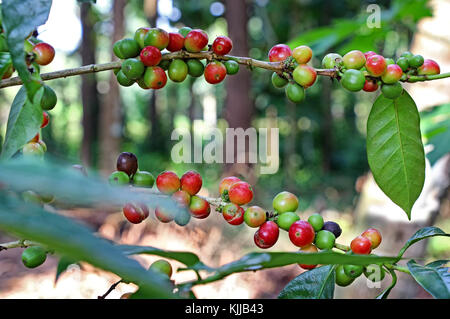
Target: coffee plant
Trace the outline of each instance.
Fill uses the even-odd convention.
[[[422,228],[410,238],[396,256],[380,256],[373,253],[382,241],[382,230],[369,228],[346,245],[336,242],[343,231],[335,221],[326,221],[317,213],[305,220],[298,214],[299,198],[293,193],[281,190],[273,199],[273,207],[267,209],[252,203],[254,186],[232,175],[221,180],[216,198],[207,198],[197,195],[202,186],[202,177],[196,171],[188,171],[180,177],[172,171],[160,172],[156,177],[150,172],[139,170],[138,158],[132,153],[124,152],[118,155],[116,167],[107,181],[95,176],[89,176],[84,168],[78,165],[68,167],[44,156],[47,147],[40,137],[40,132],[49,122],[49,113],[57,103],[57,94],[44,81],[62,77],[113,70],[121,86],[139,85],[144,90],[163,88],[169,80],[182,83],[187,77],[204,77],[209,84],[216,84],[239,72],[240,65],[250,69],[261,68],[270,71],[273,86],[284,89],[288,100],[300,104],[306,97],[308,88],[314,85],[318,76],[328,77],[350,92],[364,91],[368,94],[381,91],[372,107],[367,123],[367,148],[368,162],[376,182],[383,192],[411,218],[411,209],[423,188],[425,172],[425,157],[421,138],[419,114],[415,102],[401,84],[435,80],[450,77],[450,73],[441,73],[437,62],[406,51],[396,60],[371,52],[351,51],[343,56],[331,52],[323,57],[322,68],[316,69],[309,63],[314,53],[306,44],[292,49],[284,44],[275,44],[268,53],[268,62],[228,55],[233,46],[232,39],[222,35],[211,41],[205,31],[185,27],[176,32],[167,32],[159,28],[138,28],[134,34],[115,43],[113,49],[118,61],[41,74],[40,67],[51,63],[55,54],[53,47],[37,38],[35,30],[47,20],[51,4],[50,0],[40,0],[38,7],[33,0],[3,0],[1,5],[0,64],[0,88],[22,85],[13,101],[8,118],[6,137],[2,147],[0,167],[0,229],[18,237],[17,241],[0,244],[0,250],[23,248],[22,261],[27,268],[37,267],[45,262],[47,254],[57,254],[60,258],[56,278],[72,264],[84,262],[119,275],[123,283],[135,283],[139,288],[135,293],[125,294],[121,298],[195,298],[192,287],[220,280],[234,273],[246,272],[295,264],[306,270],[287,285],[279,294],[279,298],[333,298],[335,285],[348,286],[363,273],[370,281],[379,282],[388,274],[392,277],[392,284],[376,298],[387,298],[397,281],[397,272],[407,273],[435,298],[450,298],[450,277],[446,260],[438,260],[422,266],[413,259],[407,261],[406,267],[398,265],[409,247],[419,241],[435,236],[450,236],[437,227]],[[244,224],[255,229],[254,242],[260,250],[275,246],[281,232],[286,231],[293,246],[292,252],[255,252],[217,268],[206,266],[195,253],[163,250],[153,247],[122,245],[103,239],[84,226],[50,208],[96,207],[104,205],[121,207],[125,218],[132,224],[143,223],[152,213],[159,222],[186,226],[192,218],[206,219],[215,211],[223,216],[225,222],[233,226]],[[180,262],[186,266],[176,271],[195,271],[197,280],[181,283],[171,281],[173,270],[171,264],[161,259],[146,269],[129,256],[138,254],[155,255]]]

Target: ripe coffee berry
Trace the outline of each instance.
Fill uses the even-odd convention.
[[[188,171],[182,176],[180,181],[181,189],[182,190],[186,191],[189,195],[194,195],[198,193],[202,186],[202,179],[199,173],[198,173],[194,171]]]
[[[360,235],[367,238],[371,241],[371,249],[373,249],[377,248],[380,244],[382,240],[381,234],[377,229],[373,228],[369,228]]]
[[[276,62],[283,61],[290,56],[292,56],[292,51],[289,46],[288,46],[284,44],[277,44],[271,48],[268,54],[269,60],[271,62]]]
[[[279,230],[278,226],[275,222],[271,221],[266,221],[268,222],[263,223],[260,227],[255,233],[254,237],[254,241],[257,246],[263,249],[266,249],[271,247],[277,242],[279,235]]]
[[[324,224],[324,222],[323,217],[319,214],[312,214],[308,219],[308,221],[314,229],[316,233],[317,232],[321,230]]]
[[[174,52],[182,50],[184,46],[184,37],[179,33],[171,33],[173,32],[169,33],[169,43],[167,47],[167,50],[171,52]]]
[[[172,276],[173,271],[171,266],[170,263],[165,260],[161,260],[163,259],[153,262],[149,268],[149,270],[157,272],[169,278]]]
[[[438,63],[433,60],[429,59],[425,59],[423,64],[418,69],[418,74],[421,75],[435,75],[440,74],[440,68],[438,64]]]
[[[133,176],[132,181],[133,185],[139,187],[143,187],[152,188],[155,180],[153,175],[149,172],[145,171],[140,171],[138,170]]]
[[[244,205],[250,202],[253,198],[253,191],[251,185],[246,182],[241,181],[235,183],[231,185],[228,192],[229,200],[233,203],[237,204],[238,205]]]
[[[48,113],[44,111],[43,114],[43,120],[41,124],[40,128],[43,128],[47,126],[49,122],[49,117]]]
[[[337,239],[340,235],[341,235],[342,231],[339,225],[336,223],[332,221],[328,221],[326,222],[325,222],[322,228],[322,230],[327,230],[333,233]]]
[[[168,194],[172,194],[179,190],[181,185],[180,179],[178,177],[174,172],[170,171],[165,171],[158,175],[158,176],[156,180],[156,184],[158,189],[161,193]]]
[[[285,213],[278,215],[278,217],[276,221],[279,227],[287,231],[289,231],[290,228],[293,223],[301,219],[300,218],[295,212],[285,212]]]
[[[129,176],[124,172],[120,171],[114,171],[109,177],[109,184],[114,186],[125,185],[129,184],[130,180]]]
[[[145,66],[155,66],[159,64],[161,60],[162,54],[161,56],[161,51],[157,48],[153,46],[146,46],[141,50],[140,55],[140,59]]]
[[[211,84],[215,84],[219,83],[224,80],[225,76],[226,76],[227,72],[226,68],[224,64],[218,61],[213,61],[209,63],[206,65],[204,73],[205,79],[206,81]]]
[[[383,56],[377,55],[376,54],[368,57],[366,57],[366,61],[365,66],[368,72],[373,76],[377,77],[383,75],[386,70],[387,66],[386,62]]]
[[[335,243],[336,238],[332,232],[326,230],[322,230],[318,232],[317,233],[315,239],[315,244],[319,249],[324,250],[329,250],[333,248]]]
[[[136,224],[140,223],[144,220],[149,216],[149,211],[147,206],[143,204],[133,205],[135,204],[127,203],[123,208],[123,213],[129,222]]]
[[[45,262],[46,258],[46,252],[42,247],[36,246],[32,246],[27,248],[22,252],[22,254],[21,258],[24,265],[28,268],[35,268],[39,266]]]
[[[386,67],[386,71],[385,72],[382,76],[381,78],[384,83],[388,84],[392,84],[398,82],[403,74],[401,67],[396,64],[391,64]]]
[[[298,247],[301,247],[309,245],[313,242],[315,237],[315,233],[313,228],[309,223],[305,221],[300,220],[292,224],[289,230],[289,237],[292,243]]]
[[[283,191],[276,195],[273,200],[273,209],[280,214],[287,212],[294,212],[297,210],[299,203],[297,196],[289,192],[285,191]]]
[[[34,60],[37,64],[42,65],[47,65],[53,61],[55,54],[55,50],[50,44],[43,42],[37,44],[33,47],[32,51],[35,56]]]
[[[153,66],[155,67],[147,67],[143,78],[143,85],[147,88],[156,89],[160,89],[166,85],[167,81],[167,76],[165,72],[162,68],[158,66]]]
[[[222,214],[224,218],[229,224],[234,225],[239,225],[243,223],[244,221],[244,213],[245,213],[242,207],[233,203],[229,203],[222,208]]]
[[[204,31],[200,29],[194,29],[189,32],[185,37],[184,45],[187,51],[190,52],[200,52],[208,43],[208,36],[205,31]]]
[[[138,168],[138,162],[137,158],[133,153],[127,152],[123,152],[118,156],[117,160],[116,165],[117,170],[120,171],[125,172],[128,176],[132,177],[136,172]]]
[[[370,240],[366,237],[361,236],[357,236],[357,237],[353,239],[350,245],[350,247],[353,253],[358,254],[370,254],[371,250],[371,246],[372,244]]]
[[[144,45],[147,46],[153,46],[159,49],[160,50],[162,50],[168,46],[169,42],[169,35],[165,30],[158,28],[150,28],[145,35],[144,40]]]
[[[307,88],[313,85],[316,80],[317,76],[317,73],[314,68],[311,67],[307,65],[302,65],[297,66],[293,72],[293,77],[294,79],[297,83],[305,88]]]
[[[366,62],[366,58],[362,52],[357,50],[353,50],[344,55],[342,60],[344,65],[347,69],[354,69],[358,70],[364,66]]]
[[[231,185],[237,182],[241,181],[239,178],[232,176],[228,177],[226,177],[222,179],[219,185],[219,193],[223,200],[228,201],[229,201],[228,192]]]
[[[259,226],[266,222],[266,218],[267,218],[265,210],[258,206],[251,206],[246,209],[244,215],[244,220],[247,225],[254,228]]]
[[[364,84],[363,90],[366,92],[373,92],[377,90],[378,89],[378,85],[377,82],[369,79],[367,79]]]
[[[196,218],[201,219],[207,218],[210,214],[210,205],[206,200],[195,195],[191,197],[189,208],[191,216]]]
[[[155,216],[160,222],[164,223],[168,223],[174,220],[175,216],[175,214],[173,211],[165,209],[161,207],[157,207],[155,210]]]
[[[304,253],[314,253],[318,252],[318,251],[317,247],[313,244],[311,244],[300,248],[299,251],[299,252]],[[299,264],[300,267],[308,270],[313,269],[318,265],[300,264]]]
[[[191,195],[187,192],[183,190],[180,190],[172,194],[172,199],[176,201],[181,207],[188,207],[190,203]]]
[[[292,52],[292,55],[296,61],[300,64],[304,64],[308,63],[311,59],[312,55],[312,51],[310,47],[304,45],[296,47]]]
[[[218,55],[225,55],[229,53],[231,51],[232,47],[232,43],[231,39],[225,36],[218,36],[214,41],[212,45],[212,51]]]
[[[377,53],[373,51],[368,51],[364,53],[364,55],[366,59],[366,60],[370,57],[374,55],[377,55]]]

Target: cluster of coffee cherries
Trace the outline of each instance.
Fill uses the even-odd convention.
[[[119,58],[124,60],[120,69],[115,70],[118,83],[123,86],[131,86],[136,82],[142,89],[160,89],[166,85],[167,81],[166,71],[171,80],[178,83],[184,81],[188,75],[195,77],[199,77],[204,74],[205,80],[212,85],[222,82],[227,74],[232,75],[239,71],[239,66],[236,61],[230,60],[223,62],[216,60],[209,61],[206,66],[197,59],[164,59],[161,51],[166,50],[171,52],[184,51],[195,53],[211,50],[215,55],[222,56],[228,54],[232,48],[232,40],[225,36],[219,36],[213,41],[212,45],[208,45],[208,36],[206,32],[200,29],[192,29],[188,27],[183,27],[177,32],[168,32],[159,28],[147,28],[143,27],[136,30],[133,38],[125,38],[116,42],[113,47],[114,54]]]
[[[400,96],[403,90],[400,80],[412,75],[435,75],[440,73],[439,65],[433,60],[424,58],[420,55],[415,55],[408,51],[403,53],[396,61],[390,58],[386,58],[372,51],[364,52],[353,50],[342,56],[336,53],[329,53],[322,59],[322,68],[338,70],[340,83],[344,88],[352,92],[356,92],[362,90],[368,92],[375,92],[381,85],[381,92],[386,98],[395,99]],[[285,44],[277,44],[271,48],[268,55],[271,62],[284,62],[287,69],[293,69],[292,75],[285,72],[275,72],[272,76],[272,84],[277,88],[284,88],[288,99],[295,103],[299,103],[305,99],[305,89],[313,85],[317,77],[317,71],[307,64],[312,58],[312,49],[304,45],[297,47],[293,50]]]

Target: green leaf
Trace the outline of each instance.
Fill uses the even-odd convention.
[[[13,64],[29,93],[31,92],[31,76],[29,72],[25,61],[24,44],[24,40],[39,26],[43,24],[47,21],[50,10],[52,4],[52,0],[23,0],[19,1],[15,0],[2,0],[2,11],[3,25],[9,50],[11,54]]]
[[[43,87],[35,94],[34,102],[32,103],[28,100],[25,88],[22,86],[13,101],[8,118],[7,129],[4,143],[0,157],[2,160],[10,158],[30,140],[36,135],[42,122],[42,110],[39,103],[43,93]]]
[[[0,193],[0,229],[19,237],[38,242],[44,246],[58,253],[73,259],[86,262],[96,267],[115,273],[126,281],[136,283],[146,298],[174,298],[170,286],[164,278],[149,272],[136,261],[125,256],[121,250],[108,241],[94,235],[88,228],[64,216],[48,212],[36,205],[25,203],[11,196]]]
[[[414,260],[410,260],[407,264],[409,271],[410,269],[411,274],[419,285],[420,285],[429,293],[435,298],[440,299],[450,299],[450,275],[448,267],[443,267],[443,265],[439,263],[429,264],[425,266],[418,265]]]
[[[69,266],[74,264],[78,264],[78,260],[76,260],[72,258],[66,256],[62,256],[59,260],[58,263],[55,277],[55,281],[54,283],[56,284],[58,280],[62,273],[63,273],[67,270]]]
[[[450,143],[447,142],[450,140],[450,104],[445,104],[434,107],[430,110],[427,110],[420,113],[421,119],[421,130],[423,135],[427,140],[426,144],[433,145],[433,150],[427,153],[427,157],[432,165],[438,160],[446,154],[450,152]]]
[[[419,114],[415,103],[405,89],[401,96],[394,100],[388,99],[381,95],[376,100],[370,112],[367,124],[367,149],[368,161],[376,183],[391,200],[405,211],[409,219],[411,219],[411,210],[423,188],[425,173],[425,162],[424,151],[421,139]]]
[[[323,266],[304,272],[289,282],[283,290],[279,294],[278,298],[283,299],[332,299],[334,294],[335,280],[335,270],[334,272],[335,265],[326,265],[328,266]]]
[[[10,52],[0,52],[0,79],[2,78],[4,74],[12,64]]]
[[[432,226],[428,226],[430,227],[425,227],[420,229],[412,236],[411,236],[399,252],[398,257],[401,258],[406,250],[412,245],[417,242],[424,239],[431,237],[438,236],[445,236],[449,237],[450,235],[441,230],[440,228]]]
[[[392,281],[389,287],[385,290],[379,295],[375,298],[378,299],[387,299],[391,291],[395,286],[397,282],[397,276],[394,270],[390,269],[389,268],[390,275],[391,273]]]

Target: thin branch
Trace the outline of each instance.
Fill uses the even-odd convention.
[[[107,291],[106,293],[101,296],[98,296],[98,299],[104,299],[119,285],[122,281],[122,279],[112,285],[111,286]]]
[[[9,242],[1,244],[0,245],[0,251],[9,249],[14,248],[27,248],[25,247],[40,245],[37,243],[32,241],[26,240],[16,240],[18,241]]]

